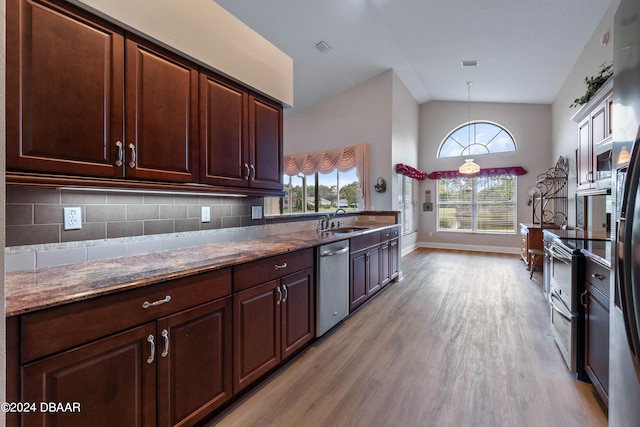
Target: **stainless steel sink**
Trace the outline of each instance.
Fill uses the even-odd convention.
[[[358,231],[367,230],[369,229],[369,227],[361,226],[351,226],[347,227],[342,227],[330,229],[329,229],[325,231],[336,233],[349,233]]]

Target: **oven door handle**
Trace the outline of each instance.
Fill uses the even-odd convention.
[[[571,314],[567,316],[561,307],[556,306],[556,305],[553,300],[555,299],[559,300],[560,304],[564,305],[560,299],[553,293],[551,293],[550,296],[549,300],[551,308],[564,318],[565,320],[569,321],[573,320],[571,318],[575,316]]]

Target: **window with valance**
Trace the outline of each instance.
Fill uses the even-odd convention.
[[[345,207],[354,209],[354,204],[352,199],[356,198],[356,206],[366,207],[370,206],[369,179],[369,155],[367,143],[352,146],[309,152],[285,155],[283,161],[284,183],[288,198],[283,201],[285,208],[280,208],[281,212],[292,212],[321,211],[320,207],[329,208]],[[335,196],[336,200],[328,201],[319,193],[323,186],[320,181],[334,175]],[[354,171],[359,185],[352,182],[344,186],[341,177],[351,177],[350,181],[353,181]],[[297,210],[287,209],[286,206],[291,206],[295,203],[301,209]],[[345,194],[349,195],[348,200]],[[293,190],[294,186],[297,190]]]

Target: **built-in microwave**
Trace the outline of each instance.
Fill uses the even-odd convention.
[[[610,189],[612,180],[612,142],[611,138],[609,138],[596,145],[595,149],[596,153],[595,172],[596,189]]]

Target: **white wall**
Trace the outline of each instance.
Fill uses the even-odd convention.
[[[293,105],[293,60],[212,0],[190,0],[186,2],[171,0],[68,0],[74,4],[102,15],[126,28],[148,37],[218,71],[287,105]]]
[[[510,131],[514,137],[517,145],[517,152],[474,156],[475,162],[482,167],[521,166],[529,172],[518,178],[517,202],[517,221],[530,223],[532,216],[528,201],[527,188],[535,184],[537,175],[544,172],[556,163],[551,150],[551,105],[523,104],[471,103],[471,120],[489,120],[500,124]],[[464,160],[460,157],[438,159],[437,154],[440,144],[450,131],[468,121],[468,103],[462,102],[433,101],[422,104],[420,112],[420,169],[430,172],[441,170],[457,170]],[[420,230],[418,241],[426,246],[477,249],[485,248],[499,251],[518,252],[521,238],[518,234],[508,235],[490,235],[466,233],[437,232],[437,216],[435,206],[432,212],[420,212]],[[432,192],[432,201],[436,202],[437,180],[426,179],[420,187],[421,198],[428,189]]]
[[[402,163],[418,168],[420,107],[404,84],[397,75],[393,72],[392,126],[392,152],[390,169],[391,191],[391,203],[393,211],[399,209],[398,203],[400,190],[397,184],[397,175],[395,171],[395,164]],[[401,243],[402,249],[413,247],[417,240],[418,232],[402,236]],[[419,214],[415,220],[419,228]]]
[[[619,0],[613,0],[607,12],[594,32],[558,93],[552,105],[552,153],[554,157],[564,156],[570,159],[569,216],[569,226],[575,226],[575,199],[576,177],[576,150],[578,146],[578,124],[572,121],[571,117],[577,112],[579,108],[569,108],[575,99],[583,95],[586,90],[585,77],[595,75],[599,70],[601,65],[606,62],[611,63],[613,59],[613,20],[615,12],[619,4]],[[609,42],[606,46],[601,45],[602,35],[608,31],[610,32]]]
[[[370,155],[370,174],[372,186],[380,175],[389,182],[391,176],[392,104],[392,81],[394,72],[388,71],[380,75],[312,108],[284,120],[283,144],[285,154],[301,153],[368,143]],[[371,190],[370,209],[381,210],[388,210],[392,208],[390,190],[383,194]]]

